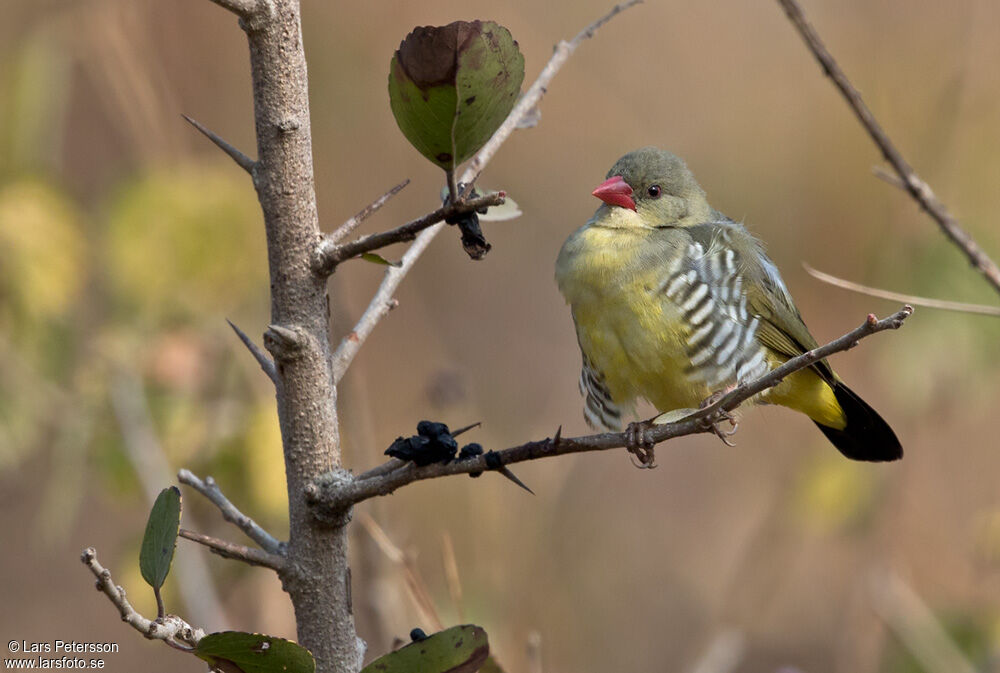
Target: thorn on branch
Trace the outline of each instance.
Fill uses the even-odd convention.
[[[252,177],[256,162],[229,143],[194,119],[182,113],[183,118],[214,143],[217,147],[223,151]]]
[[[253,356],[264,372],[276,386],[278,383],[278,377],[274,363],[240,328],[231,321],[227,319],[226,321]]]

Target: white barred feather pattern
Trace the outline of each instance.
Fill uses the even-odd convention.
[[[729,244],[727,228],[723,225],[706,250],[700,242],[693,241],[671,266],[658,290],[678,308],[689,331],[686,340],[690,362],[687,372],[694,379],[702,381],[712,388],[740,383],[760,377],[768,370],[765,349],[755,338],[759,327],[759,318],[749,314],[742,278],[739,272],[739,256]]]

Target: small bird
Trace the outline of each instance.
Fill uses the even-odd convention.
[[[556,263],[556,281],[572,311],[583,359],[579,390],[586,397],[584,415],[590,427],[620,431],[623,413],[644,397],[663,414],[643,425],[681,417],[669,411],[694,409],[714,395],[761,376],[787,360],[817,346],[773,262],[764,253],[763,245],[740,223],[713,209],[683,159],[654,147],[644,147],[620,158],[592,194],[603,202],[592,218],[565,241]],[[899,459],[903,452],[897,437],[881,416],[843,383],[825,360],[795,373],[755,398],[756,402],[782,405],[806,414],[842,454],[853,460],[888,461]],[[652,467],[652,448],[639,439],[628,446],[644,467]],[[630,437],[635,435],[638,424],[629,425]]]

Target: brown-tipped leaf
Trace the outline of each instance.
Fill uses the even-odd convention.
[[[388,86],[392,111],[401,130],[414,147],[430,160],[445,170],[452,170],[479,150],[508,115],[516,101],[524,75],[524,58],[509,31],[495,22],[475,20],[471,22],[459,21],[440,27],[418,27],[405,38],[391,61]]]
[[[434,634],[425,639],[413,642],[370,663],[361,673],[473,673],[479,670],[487,660],[489,653],[489,647],[486,632],[480,627],[473,625],[462,625],[449,628]]]
[[[313,673],[315,669],[315,662],[311,652],[294,642],[272,636],[233,631],[210,633],[199,641],[194,653],[213,667],[225,670],[236,670],[245,673]]]
[[[140,551],[140,569],[143,577],[155,590],[159,590],[168,574],[171,564],[179,529],[181,509],[181,493],[175,485],[161,491],[151,509]]]

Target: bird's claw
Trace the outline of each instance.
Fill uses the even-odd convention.
[[[637,469],[652,469],[656,467],[655,460],[655,443],[650,436],[649,432],[653,425],[648,421],[630,423],[626,429],[626,448],[630,454],[630,460]]]
[[[735,443],[728,438],[736,434],[739,426],[739,421],[736,415],[728,411],[723,410],[719,410],[717,414],[719,418],[717,421],[705,421],[706,426],[725,444],[730,447],[735,447]],[[721,421],[727,421],[731,427],[727,430],[724,430],[720,427]],[[713,402],[710,397],[703,406],[707,406]]]

